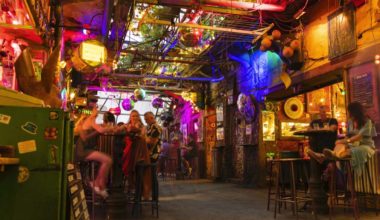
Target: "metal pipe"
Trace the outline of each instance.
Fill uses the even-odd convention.
[[[113,1],[114,0],[105,0],[104,5],[104,10],[102,22],[101,35],[102,33],[102,42],[105,44],[108,38],[108,34],[110,27],[110,21],[111,13],[110,13],[112,9]]]
[[[157,24],[161,25],[174,26],[182,27],[195,28],[210,30],[217,31],[234,33],[246,35],[251,35],[255,36],[257,35],[261,35],[266,31],[272,27],[272,24],[268,27],[256,30],[243,30],[231,28],[218,27],[188,23],[173,23],[169,21],[163,20],[145,18],[141,21],[144,23]]]
[[[133,78],[137,79],[150,78],[160,79],[175,80],[193,81],[204,82],[218,82],[223,80],[224,78],[224,76],[222,76],[218,78],[214,78],[196,77],[178,77],[162,75],[143,75],[125,74],[120,73],[111,75],[120,78]]]

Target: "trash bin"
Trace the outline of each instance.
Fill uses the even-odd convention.
[[[223,146],[218,146],[220,147],[214,147],[212,150],[212,170],[211,175],[214,180],[220,180],[222,177],[222,170],[223,152]]]

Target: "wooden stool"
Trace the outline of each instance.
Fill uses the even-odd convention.
[[[285,158],[283,159],[273,159],[272,162],[273,163],[278,165],[278,171],[276,177],[276,184],[275,201],[275,205],[274,218],[276,218],[277,212],[277,207],[278,203],[291,203],[293,206],[293,214],[295,214],[297,219],[298,219],[298,203],[303,202],[312,202],[311,198],[305,195],[306,196],[301,196],[297,195],[296,182],[295,162],[304,162],[306,161],[302,158]],[[280,179],[282,175],[282,168],[281,168],[283,164],[289,164],[290,166],[290,171],[291,177],[290,181],[291,191],[290,195],[286,195],[282,192],[280,192]],[[268,193],[268,206],[269,206],[271,191],[269,188]],[[313,213],[315,214],[315,212],[313,209]],[[312,207],[314,207],[313,204]],[[280,213],[280,208],[279,211]]]
[[[354,217],[355,219],[359,219],[359,211],[357,198],[354,185],[354,179],[353,172],[351,164],[351,158],[345,158],[347,159],[342,159],[330,160],[329,166],[331,167],[330,174],[331,178],[329,186],[329,218],[331,219],[333,212],[334,208],[339,206],[352,208]],[[343,185],[344,189],[343,190],[344,196],[342,197],[338,195],[337,186],[337,162],[339,162],[342,168],[342,171],[344,175]],[[348,195],[349,197],[350,201],[348,203]],[[343,204],[339,202],[343,200]],[[349,190],[351,192],[348,194]],[[347,192],[347,186],[348,188]]]

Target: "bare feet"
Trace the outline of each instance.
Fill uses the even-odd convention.
[[[334,151],[333,151],[329,149],[325,148],[324,150],[323,148],[323,153],[327,158],[332,159],[339,159],[339,158]]]
[[[319,163],[322,164],[326,158],[324,154],[318,153],[313,151],[309,149],[307,152],[308,155],[314,159]]]

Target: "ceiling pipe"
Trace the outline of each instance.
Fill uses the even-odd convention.
[[[110,24],[111,14],[113,6],[113,0],[105,0],[104,5],[104,11],[103,15],[101,32],[102,36],[102,41],[105,45],[108,39],[108,35],[110,28]]]
[[[125,74],[119,73],[120,74],[115,74],[111,75],[114,76],[118,78],[126,78],[130,79],[131,78],[137,79],[150,78],[157,79],[176,80],[193,81],[204,82],[218,82],[223,80],[224,78],[224,76],[220,76],[219,78],[215,78],[197,77],[180,77],[161,75],[143,75]]]
[[[280,12],[285,10],[287,4],[287,0],[264,0],[253,2],[245,2],[225,0],[169,0],[139,0],[136,2],[142,3],[177,6],[188,7],[201,6],[205,5],[222,7],[249,10],[256,11],[254,10],[273,11]]]

